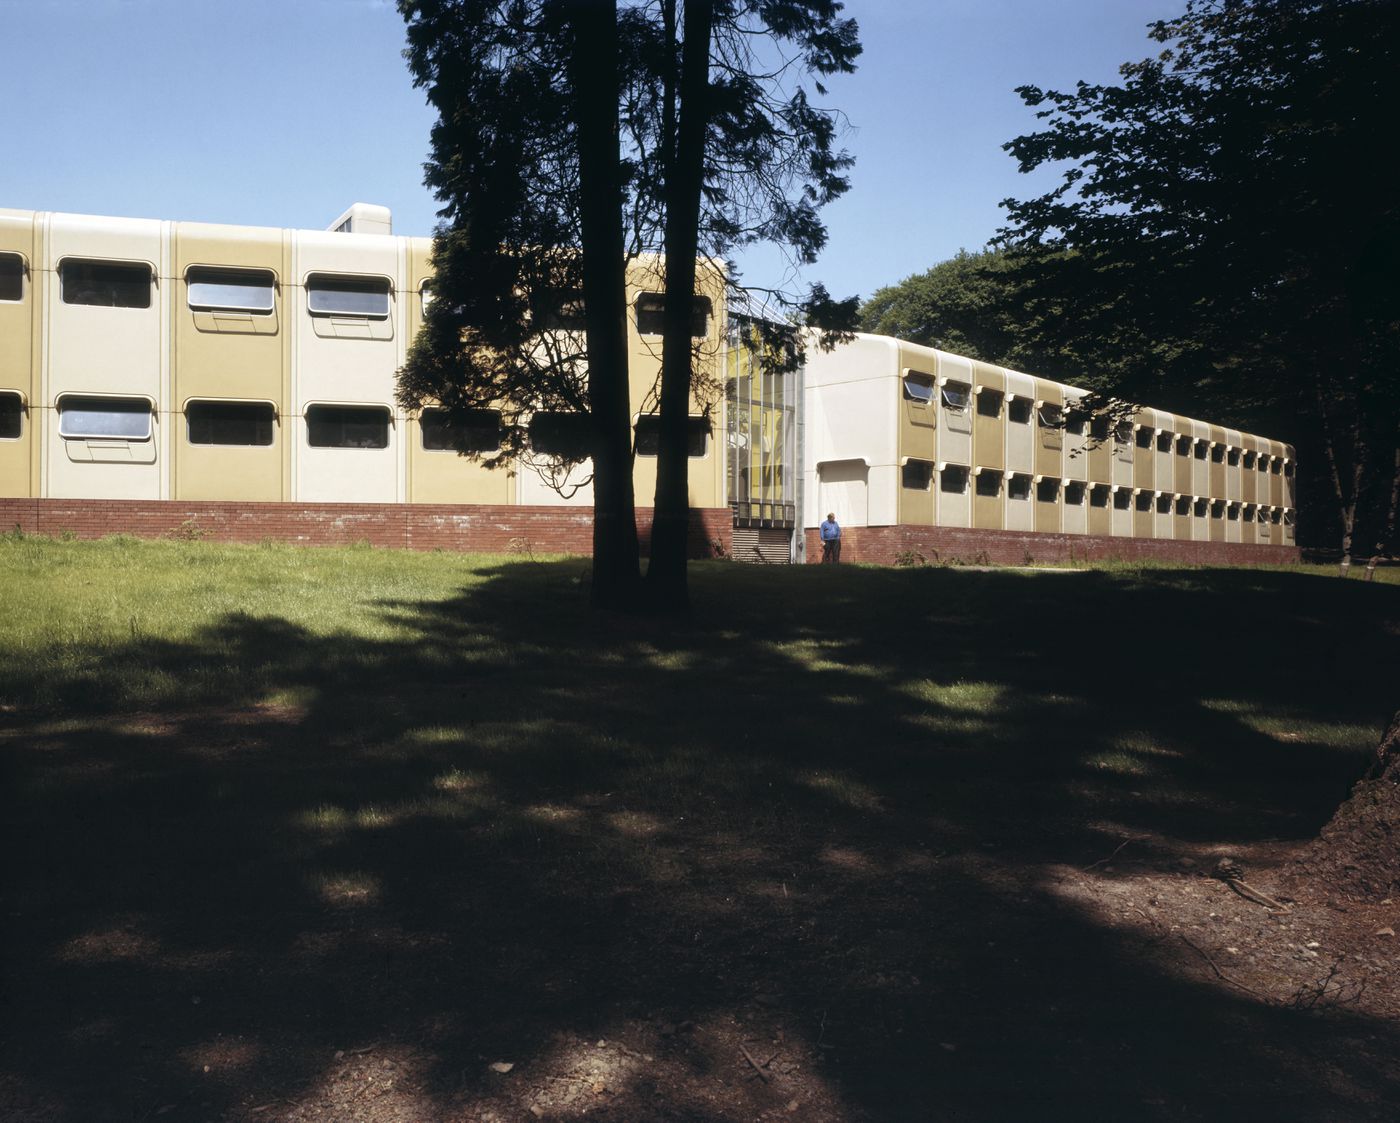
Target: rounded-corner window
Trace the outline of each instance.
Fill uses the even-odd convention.
[[[383,450],[389,446],[390,411],[385,406],[325,405],[308,405],[305,414],[309,446],[314,448]]]
[[[150,401],[144,398],[65,395],[59,399],[57,406],[59,417],[59,434],[61,438],[71,440],[109,440],[146,441],[152,437],[153,411]]]
[[[148,263],[105,261],[66,257],[59,266],[61,300],[64,304],[140,309],[151,308],[154,272]]]
[[[275,275],[269,270],[233,269],[192,265],[186,272],[188,305],[193,311],[242,313],[266,316],[274,311]]]
[[[193,445],[214,446],[266,447],[273,445],[273,432],[277,411],[271,402],[210,400],[196,399],[187,403],[185,410],[189,443]]]
[[[24,258],[18,253],[0,252],[0,302],[20,302],[24,295],[24,282],[27,270]]]
[[[22,436],[25,405],[23,396],[17,391],[0,390],[0,440],[17,440]]]
[[[308,309],[311,315],[365,319],[387,319],[390,314],[392,286],[388,278],[318,273],[309,275],[306,282]]]

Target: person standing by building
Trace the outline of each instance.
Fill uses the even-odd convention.
[[[839,564],[841,551],[841,529],[833,512],[828,514],[826,520],[820,525],[820,533],[823,547],[822,554],[822,564]]]

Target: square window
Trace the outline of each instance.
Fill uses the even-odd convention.
[[[665,294],[661,292],[641,292],[637,297],[634,305],[638,333],[645,335],[662,335],[664,331]],[[711,302],[708,297],[698,295],[693,298],[690,333],[693,338],[703,338],[708,332],[708,323],[712,310]]]
[[[1150,492],[1142,491],[1135,494],[1135,509],[1140,512],[1148,512],[1152,510],[1152,502],[1153,498]]]
[[[933,466],[931,462],[919,460],[910,460],[902,466],[901,485],[904,489],[926,491],[931,489]]]
[[[1156,498],[1156,512],[1163,515],[1170,514],[1172,505],[1172,500],[1170,495],[1163,495]]]
[[[65,439],[85,439],[143,441],[151,439],[153,419],[151,404],[144,398],[115,398],[80,396],[64,396],[58,401],[59,421],[59,436]]]
[[[148,264],[111,262],[80,259],[65,259],[59,264],[61,299],[65,304],[145,309],[151,307],[152,271]]]
[[[1097,441],[1107,441],[1109,437],[1110,424],[1108,418],[1103,416],[1094,416],[1090,422],[1090,438]]]
[[[9,302],[18,302],[23,298],[25,270],[23,257],[15,253],[0,253],[0,301]]]
[[[1173,438],[1171,433],[1164,431],[1157,433],[1156,442],[1156,451],[1163,453],[1171,453],[1173,445]]]
[[[902,382],[902,391],[904,400],[910,400],[924,405],[931,404],[934,398],[935,381],[930,375],[914,371],[908,371],[904,376]]]
[[[1188,456],[1191,450],[1193,442],[1191,437],[1185,436],[1181,436],[1176,439],[1175,450],[1178,456],[1184,457]]]
[[[1008,399],[1007,412],[1009,421],[1018,424],[1030,424],[1032,410],[1032,403],[1030,399],[1024,397],[1016,396]]]
[[[1109,503],[1109,498],[1110,490],[1108,485],[1098,484],[1092,486],[1090,493],[1090,503],[1092,507],[1101,508],[1106,508]]]
[[[1217,443],[1212,443],[1210,450],[1210,459],[1212,463],[1224,463],[1224,458],[1225,450],[1224,446]]]
[[[1202,497],[1194,501],[1193,512],[1194,516],[1200,518],[1206,517],[1208,508],[1208,501]]]
[[[389,318],[392,286],[387,278],[350,276],[326,274],[314,274],[307,278],[306,286],[308,310],[312,316],[332,316],[363,319],[385,319]]]
[[[1149,449],[1153,446],[1154,435],[1152,429],[1143,427],[1136,430],[1135,438],[1137,448]]]
[[[366,406],[314,405],[308,407],[305,414],[309,446],[316,448],[355,449],[377,450],[388,448],[390,413],[386,407]]]
[[[1194,459],[1205,461],[1208,453],[1208,443],[1202,440],[1197,440],[1194,444]]]
[[[1064,427],[1063,414],[1062,408],[1057,405],[1045,405],[1038,410],[1038,424],[1040,428],[1058,429]]]
[[[1227,463],[1231,466],[1239,466],[1241,455],[1241,450],[1231,446],[1227,451]]]
[[[1013,475],[1008,482],[1008,498],[1018,500],[1026,500],[1030,499],[1031,481],[1030,476],[1018,473]]]
[[[24,409],[23,399],[19,393],[10,391],[0,391],[0,440],[15,440],[20,438],[22,434]]]
[[[1130,490],[1126,488],[1121,487],[1113,493],[1113,505],[1115,509],[1125,511],[1130,509],[1131,505],[1132,495]]]
[[[1179,516],[1189,516],[1191,509],[1191,501],[1189,497],[1183,496],[1178,496],[1175,502],[1175,514]]]
[[[426,408],[420,415],[419,422],[423,449],[430,451],[447,451],[459,453],[489,453],[499,450],[501,438],[501,416],[498,410],[471,410],[464,413],[453,423],[449,424],[447,412],[439,408]]]
[[[1002,393],[996,390],[984,387],[976,394],[976,411],[978,415],[988,417],[1000,417],[1003,397]]]
[[[233,312],[266,315],[274,310],[275,281],[272,272],[263,270],[229,270],[191,266],[187,273],[187,302],[192,311]]]
[[[249,446],[270,446],[273,442],[273,429],[276,413],[272,403],[252,402],[192,401],[185,407],[189,443],[196,445]]]
[[[975,491],[978,496],[987,497],[995,497],[1000,494],[1001,484],[1001,475],[997,472],[989,470],[978,473],[975,480]]]
[[[940,473],[940,491],[951,494],[962,494],[966,492],[970,469],[966,466],[952,465],[946,465]]]
[[[1082,481],[1067,481],[1064,487],[1064,496],[1066,505],[1081,506],[1085,502],[1086,484]]]
[[[639,417],[636,424],[636,452],[638,456],[653,457],[659,456],[660,438],[660,415],[647,414]],[[706,455],[710,424],[709,419],[702,416],[689,416],[687,420],[687,457],[701,459]]]
[[[941,395],[944,408],[953,413],[965,413],[968,407],[970,396],[970,388],[967,384],[958,382],[948,382],[943,385]]]

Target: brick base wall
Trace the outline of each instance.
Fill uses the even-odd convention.
[[[268,539],[306,545],[340,545],[364,542],[381,547],[499,553],[528,548],[531,552],[589,555],[592,549],[593,511],[591,507],[491,505],[204,502],[73,499],[0,499],[0,529],[52,536],[71,534],[84,540],[118,533],[150,538],[183,537],[254,544]],[[727,508],[692,509],[689,535],[691,557],[727,555],[732,551],[732,514]],[[636,517],[644,552],[649,543],[653,509],[637,508]]]
[[[898,554],[913,550],[923,554],[930,564],[948,563],[1012,565],[1099,560],[1156,561],[1201,565],[1235,566],[1296,563],[1301,560],[1298,547],[1236,543],[1114,537],[906,525],[842,528],[842,560],[892,565]],[[808,564],[820,563],[822,550],[818,529],[805,530]]]

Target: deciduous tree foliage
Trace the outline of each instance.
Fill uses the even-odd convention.
[[[517,420],[540,408],[588,412],[599,518],[595,526],[595,599],[605,558],[620,569],[612,602],[628,598],[636,545],[603,549],[609,526],[631,517],[629,436],[617,403],[626,399],[625,326],[625,263],[658,255],[666,296],[659,380],[660,444],[650,578],[656,604],[676,608],[686,604],[687,415],[693,393],[713,406],[720,387],[696,385],[695,341],[689,329],[698,262],[716,268],[739,248],[757,241],[777,242],[810,264],[826,240],[818,210],[847,189],[850,158],[837,148],[840,115],[811,101],[825,75],[852,71],[859,49],[856,26],[836,0],[399,0],[408,25],[410,69],[439,112],[426,179],[444,205],[435,248],[435,295],[399,386],[406,407],[437,399],[452,416],[493,404]],[[854,321],[855,301],[836,302],[816,285],[805,300],[767,294],[816,322],[842,328]],[[552,310],[581,293],[587,316],[586,346]],[[529,458],[529,446],[516,428],[507,451]],[[605,271],[597,259],[606,254],[620,264]]]
[[[1004,250],[985,250],[974,253],[962,250],[952,258],[894,285],[879,288],[860,308],[860,330],[908,340],[969,357],[1050,375],[1043,359],[1034,349],[1034,336],[1025,323],[1023,297],[1019,278]]]
[[[1182,16],[1151,25],[1149,35],[1164,47],[1156,57],[1123,66],[1120,85],[1079,85],[1070,93],[1023,87],[1019,92],[1045,125],[1007,145],[1024,172],[1045,165],[1069,164],[1059,188],[1037,198],[1007,201],[1010,221],[1001,242],[1012,253],[1031,348],[1096,356],[1118,395],[1288,438],[1298,446],[1305,496],[1302,529],[1313,537],[1340,532],[1345,552],[1360,531],[1371,540],[1384,535],[1400,447],[1400,211],[1386,146],[1400,112],[1400,5],[1388,0],[1190,0]]]

